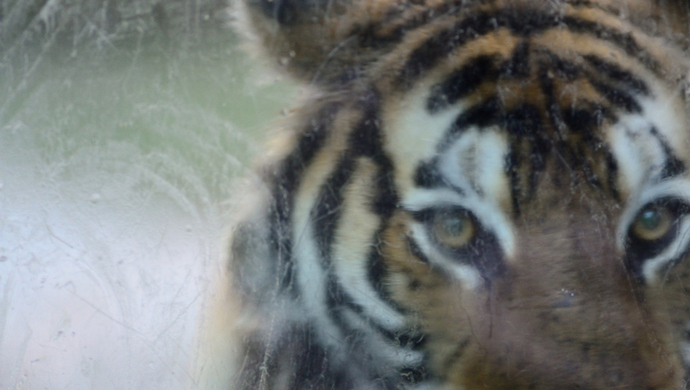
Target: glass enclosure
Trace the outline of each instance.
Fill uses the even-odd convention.
[[[195,340],[206,293],[222,262],[224,223],[228,218],[228,203],[240,178],[250,172],[252,158],[270,134],[270,125],[290,103],[295,91],[287,82],[269,74],[238,47],[225,0],[0,0],[0,389],[189,389],[197,382]]]

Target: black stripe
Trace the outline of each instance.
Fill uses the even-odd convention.
[[[404,329],[393,331],[389,330],[377,322],[377,320],[366,314],[362,306],[356,303],[352,297],[344,291],[343,287],[339,283],[333,273],[329,273],[327,284],[327,304],[329,316],[342,333],[343,337],[353,343],[358,343],[364,335],[344,318],[345,311],[349,309],[351,313],[356,315],[375,332],[394,347],[408,349],[406,350],[418,351],[424,347],[427,339],[427,335],[423,333],[419,333],[411,329]]]
[[[382,135],[378,123],[378,109],[379,100],[378,93],[371,91],[371,95],[361,101],[371,110],[369,116],[373,119],[363,121],[369,124],[370,128],[362,129],[362,133],[353,135],[351,148],[356,148],[358,153],[371,159],[377,164],[378,170],[375,186],[377,193],[372,204],[372,211],[380,217],[379,228],[371,240],[373,246],[369,254],[367,262],[368,270],[368,280],[379,298],[397,312],[403,314],[407,312],[401,305],[392,298],[383,281],[387,274],[387,270],[380,246],[384,244],[383,234],[394,212],[399,206],[399,198],[394,180],[394,167],[391,160],[384,151]]]
[[[387,273],[380,246],[384,241],[382,236],[390,218],[398,207],[399,199],[394,181],[394,166],[389,156],[384,152],[382,135],[378,116],[380,100],[377,91],[372,91],[360,101],[366,112],[362,127],[352,135],[350,148],[355,150],[358,155],[372,159],[376,164],[378,169],[375,185],[377,192],[371,206],[374,213],[380,217],[379,228],[371,239],[373,246],[367,258],[368,278],[370,284],[380,299],[389,305],[393,310],[404,314],[405,310],[398,303],[394,301],[385,287],[383,280]]]
[[[501,65],[500,70],[500,74],[502,78],[511,79],[519,79],[528,78],[530,75],[530,65],[529,61],[530,47],[529,42],[522,42],[516,45],[510,58]]]
[[[432,189],[432,188],[445,187],[446,185],[445,180],[439,171],[437,166],[438,162],[438,158],[435,158],[430,161],[420,163],[416,169],[415,172],[414,182],[417,187]]]
[[[418,350],[422,348],[426,342],[427,336],[412,329],[407,329],[389,330],[379,323],[375,318],[368,315],[362,306],[355,302],[353,298],[343,290],[343,288],[337,281],[334,275],[330,274],[328,282],[328,291],[327,302],[332,317],[336,322],[336,324],[346,336],[351,335],[354,330],[348,325],[343,317],[343,310],[347,308],[356,315],[373,330],[394,346],[411,350]],[[394,302],[394,309],[402,314],[408,312],[404,309],[397,310],[399,306]]]
[[[321,187],[321,191],[311,212],[310,217],[314,226],[314,235],[319,251],[320,255],[323,259],[330,260],[331,254],[331,249],[334,238],[334,233],[342,211],[343,195],[343,189],[350,180],[354,172],[355,166],[355,159],[348,154],[339,161],[330,177],[325,181]],[[328,263],[324,266],[328,269]]]
[[[530,149],[528,157],[530,163],[529,176],[527,184],[527,196],[534,194],[538,180],[546,165],[546,157],[552,148],[552,142],[546,137],[546,131],[542,122],[542,114],[538,107],[530,104],[526,104],[509,111],[505,116],[504,122],[504,126],[511,139],[511,143],[514,147],[510,154],[514,154],[521,142],[527,142]],[[513,193],[513,198],[519,198],[519,192]],[[516,191],[515,186],[512,190]]]
[[[644,81],[616,64],[605,60],[599,57],[592,55],[585,55],[584,58],[600,73],[605,75],[610,79],[616,82],[624,85],[634,91],[644,95],[649,95],[649,89]]]
[[[643,257],[640,253],[636,252],[637,248],[629,244],[629,241],[626,247],[627,251],[625,261],[626,266],[636,282],[640,285],[647,285],[646,281],[642,272],[642,268],[645,261],[653,257],[655,255],[649,255],[649,257]],[[675,256],[671,258],[656,272],[655,276],[659,276],[663,271],[664,281],[668,276],[668,272],[679,263],[685,260],[690,253],[690,247],[687,246]],[[672,240],[671,242],[658,244],[663,249],[665,249],[674,242]],[[650,243],[646,243],[647,247],[649,247]]]
[[[541,63],[540,81],[542,86],[542,90],[547,99],[547,108],[552,126],[560,132],[566,127],[581,135],[589,141],[594,141],[594,129],[601,125],[604,119],[615,120],[610,110],[596,103],[580,98],[577,106],[573,105],[565,110],[558,103],[555,97],[552,78],[548,76],[548,70],[555,71],[557,75],[568,81],[573,81],[583,76],[590,80],[598,80],[598,75],[591,72],[586,72],[581,66],[563,58],[552,52],[545,51],[548,60]],[[591,143],[592,147],[596,148],[598,144]]]
[[[459,194],[463,195],[465,191],[444,178],[438,168],[438,158],[433,158],[432,160],[420,163],[417,168],[414,179],[417,187],[430,189],[447,188],[452,190]],[[452,141],[448,141],[449,145]],[[443,146],[441,143],[439,146]]]
[[[615,29],[607,27],[598,23],[569,16],[565,16],[562,21],[573,31],[589,34],[606,41],[612,43],[626,52],[631,57],[635,58],[639,61],[647,68],[656,74],[660,75],[660,64],[636,42],[631,33],[623,33]]]
[[[382,21],[368,26],[366,30],[358,31],[359,25],[347,36],[359,35],[361,47],[376,48],[381,48],[387,46],[393,46],[400,42],[412,30],[428,24],[439,17],[451,15],[459,11],[463,11],[467,14],[471,14],[474,12],[465,6],[454,3],[443,3],[435,7],[427,7],[428,9],[402,22],[394,29],[385,33],[378,33],[378,31],[383,30],[390,24],[395,23],[403,11],[409,9],[409,3],[404,3],[395,7]],[[596,9],[618,18],[619,14],[615,11],[605,7],[595,4],[588,0],[565,0],[564,2],[576,8],[584,7]]]
[[[588,106],[572,106],[563,111],[563,119],[571,131],[581,136],[584,141],[596,150],[600,142],[597,138],[597,134],[596,130],[601,126],[606,115],[607,110],[599,105],[595,104],[591,104]]]
[[[641,112],[641,107],[631,92],[635,92],[644,95],[649,95],[649,90],[645,82],[614,64],[592,55],[584,56],[597,72],[586,71],[580,66],[560,57],[554,53],[549,51],[545,53],[549,61],[541,64],[546,66],[571,80],[584,75],[593,87],[615,106],[621,107],[629,112]],[[586,125],[581,120],[586,117],[582,116],[568,125],[575,130],[591,127],[591,123]],[[541,78],[542,86],[550,85],[551,81],[542,74]],[[619,85],[615,86],[608,82],[602,81],[602,74],[612,81]],[[604,116],[592,116],[592,119],[600,123]],[[597,104],[595,108],[602,109]],[[576,124],[580,122],[584,125]]]
[[[422,365],[418,367],[409,367],[399,370],[399,372],[405,382],[412,384],[416,384],[424,381],[428,379],[430,375],[427,371],[425,365]]]
[[[465,19],[451,28],[443,30],[436,35],[426,41],[411,53],[398,78],[398,83],[403,86],[407,87],[411,86],[418,77],[428,69],[434,66],[441,59],[470,40],[474,39],[498,28],[497,24],[489,23],[494,15],[483,13],[479,13],[476,17]]]
[[[461,68],[453,72],[442,82],[432,87],[430,95],[427,102],[427,110],[433,114],[451,105],[476,90],[476,88],[486,81],[495,81],[498,77],[499,73],[495,64],[499,57],[492,55],[482,55],[471,60]]]
[[[396,7],[384,18],[379,22],[370,25],[364,30],[360,31],[361,27],[357,26],[346,36],[358,36],[360,41],[360,46],[369,48],[380,49],[384,47],[391,47],[401,42],[406,35],[411,31],[428,24],[437,18],[452,15],[459,11],[462,11],[467,14],[473,14],[474,12],[466,6],[452,3],[443,3],[435,7],[425,7],[428,9],[418,14],[413,17],[401,22],[396,21],[400,17],[401,13],[409,9],[409,3],[404,3]],[[593,4],[590,0],[565,0],[564,2],[576,8],[584,7],[589,8],[596,9],[617,18],[620,18],[619,12],[597,4]],[[386,31],[387,26],[394,23],[398,23],[398,27],[384,33],[378,33],[382,30]]]
[[[500,66],[500,70],[496,68],[497,55],[484,55],[472,59],[461,68],[455,71],[442,82],[432,87],[430,96],[427,102],[427,109],[430,113],[434,113],[451,105],[476,90],[483,82],[496,80],[500,77],[511,78],[519,78],[530,77],[529,54],[529,46],[526,42],[516,46],[512,57]],[[645,82],[617,65],[591,55],[585,57],[598,73],[584,72],[580,66],[561,58],[553,52],[547,51],[545,55],[549,58],[549,64],[542,63],[542,68],[547,65],[561,75],[568,79],[573,79],[585,73],[594,87],[614,104],[622,107],[630,112],[638,112],[642,109],[634,98],[628,91],[632,91],[645,95],[649,95],[649,90]],[[606,76],[623,88],[615,87],[599,80],[602,74]],[[550,87],[543,90],[550,102],[556,103]],[[541,81],[543,86],[548,86],[553,84],[542,71]],[[555,121],[554,126],[561,131],[563,126],[558,124],[558,115],[552,117]],[[553,110],[554,106],[550,105],[551,114],[557,114]]]
[[[530,150],[529,158],[531,166],[529,170],[529,174],[527,186],[528,193],[527,195],[530,199],[535,197],[540,178],[546,167],[547,156],[553,147],[553,143],[547,139],[543,133],[538,133],[531,139],[530,146],[531,152]]]
[[[618,164],[613,154],[610,149],[607,149],[606,155],[607,177],[607,184],[611,193],[615,200],[620,200],[620,194],[618,188],[617,181],[619,170]]]
[[[353,386],[344,369],[329,359],[329,351],[319,342],[318,333],[312,326],[305,326],[304,328],[294,331],[290,338],[289,343],[295,345],[287,347],[300,355],[282,356],[276,356],[274,360],[281,360],[283,365],[294,364],[294,374],[289,376],[295,380],[290,388],[334,388],[349,388]],[[275,388],[284,386],[285,376],[276,371],[275,375],[269,375],[275,382]]]
[[[410,31],[427,24],[436,18],[440,16],[448,15],[461,9],[457,4],[445,3],[435,7],[427,7],[428,9],[401,23],[394,29],[385,33],[379,33],[380,30],[385,30],[388,25],[395,22],[394,20],[400,17],[400,13],[404,10],[397,6],[381,21],[368,26],[367,29],[360,32],[354,31],[347,36],[358,35],[360,40],[360,45],[364,47],[377,49],[394,46],[401,42]]]
[[[377,177],[376,184],[378,191],[373,203],[373,210],[381,219],[381,226],[385,226],[392,215],[399,206],[399,196],[396,188],[394,176],[394,169],[393,164],[389,157],[383,151],[383,145],[377,150],[377,154],[370,157],[377,163],[379,171]]]
[[[686,169],[685,164],[674,155],[673,152],[665,138],[661,135],[654,126],[650,131],[652,135],[656,138],[663,150],[666,158],[665,164],[662,170],[660,179],[665,179],[671,177],[677,176],[685,173]]]
[[[412,238],[408,238],[407,243],[408,249],[412,255],[422,262],[429,265],[431,264],[429,260],[418,245],[417,244]]]
[[[349,307],[357,311],[361,311],[361,307],[355,303],[353,298],[344,291],[337,278],[332,263],[332,245],[335,238],[334,233],[341,216],[342,210],[343,191],[346,185],[350,180],[354,172],[355,160],[353,156],[348,153],[339,162],[331,175],[322,186],[321,192],[316,203],[312,209],[311,216],[314,238],[319,249],[322,269],[326,276],[326,282],[323,287],[326,297],[326,304],[329,316],[333,322],[341,331],[344,337],[350,337],[354,331],[348,324],[341,314],[345,307]]]
[[[381,218],[380,227],[372,239],[374,245],[368,256],[368,277],[372,287],[382,301],[399,313],[405,314],[406,310],[392,299],[383,282],[387,271],[380,247],[383,243],[382,235],[389,220],[398,206],[399,199],[394,181],[394,170],[393,163],[384,151],[382,136],[378,115],[380,100],[377,92],[372,91],[360,101],[365,113],[360,126],[352,134],[350,138],[350,151],[359,157],[367,157],[376,163],[378,170],[375,187],[378,191],[372,203],[372,211]],[[417,349],[421,348],[424,337],[413,332],[393,332],[386,329],[369,316],[357,305],[358,309],[352,309],[380,334],[395,345],[406,348]]]
[[[549,61],[542,62],[542,66],[549,68],[568,81],[573,81],[583,76],[594,86],[601,87],[604,97],[616,99],[617,105],[634,111],[639,105],[632,95],[620,89],[616,89],[601,81],[600,73],[588,71],[581,66],[563,58],[550,51],[543,51]],[[581,109],[574,107],[570,110],[572,114],[568,126],[577,131],[602,124],[604,118],[614,119],[609,110],[599,104],[580,99],[579,107],[590,107],[579,114],[575,112]],[[622,72],[626,72],[615,65],[602,60],[599,68],[595,68],[616,81],[620,82],[630,90],[643,94],[648,94],[648,89],[644,81],[637,79],[631,74],[623,73],[617,74],[616,67]],[[553,83],[542,73],[541,78],[542,85],[546,86]],[[590,113],[591,119],[582,121],[586,116],[579,116],[585,111]],[[593,63],[597,61],[596,57],[589,56]],[[610,77],[616,73],[618,77]],[[602,69],[608,66],[607,70]]]
[[[475,126],[482,128],[497,124],[501,122],[503,108],[498,96],[492,96],[484,101],[469,108],[460,115],[458,117],[454,123],[444,136],[443,140],[437,145],[437,150],[440,155],[447,150],[453,143],[468,127]]]
[[[583,144],[576,144],[574,149],[575,151],[575,161],[579,164],[587,182],[591,185],[597,188],[601,188],[602,184],[592,165],[591,159],[587,157],[586,153],[583,149]]]
[[[521,160],[517,145],[512,144],[510,152],[505,156],[505,171],[508,174],[511,188],[511,197],[514,215],[519,217],[520,213],[520,199],[521,189],[519,173],[519,168]]]
[[[563,26],[574,32],[591,35],[597,38],[611,43],[620,48],[630,56],[639,60],[643,65],[657,74],[661,66],[638,44],[630,33],[624,33],[596,22],[592,22],[571,16],[566,16],[561,19],[556,15],[543,12],[529,8],[512,10],[508,9],[490,13],[481,12],[464,19],[450,28],[442,30],[424,42],[412,52],[402,69],[398,77],[398,84],[404,88],[409,88],[420,75],[437,64],[440,60],[469,42],[503,27],[510,29],[516,35],[525,37],[552,28]]]
[[[382,326],[373,318],[367,315],[360,306],[360,310],[353,310],[359,317],[381,336],[396,347],[407,349],[407,350],[418,351],[425,345],[427,338],[426,334],[417,332],[411,329],[404,329],[392,331]]]
[[[525,37],[546,29],[558,26],[560,22],[555,15],[527,8],[525,9],[514,9],[502,10],[492,13],[482,12],[462,20],[450,28],[443,30],[426,41],[419,47],[412,52],[403,68],[399,77],[400,85],[409,87],[424,71],[436,65],[438,61],[467,43],[498,29],[504,27],[509,28],[514,34]]]
[[[549,77],[550,63],[540,63],[539,77],[541,88],[545,98],[545,105],[549,120],[558,137],[558,141],[562,141],[566,139],[566,133],[567,125],[564,119],[561,106],[555,96],[553,78]],[[558,56],[552,55],[548,57],[556,57]],[[563,61],[558,62],[563,63]]]
[[[555,72],[557,76],[562,78],[567,81],[573,81],[579,78],[583,75],[584,71],[582,66],[559,56],[554,52],[546,50],[539,51],[549,60],[542,62],[545,64],[553,71]]]
[[[398,199],[393,180],[393,164],[383,150],[379,113],[380,100],[377,92],[373,91],[364,95],[359,104],[362,110],[363,117],[349,136],[348,148],[331,175],[322,186],[317,202],[312,209],[311,216],[314,227],[314,237],[319,248],[323,269],[327,276],[327,282],[325,286],[329,316],[346,337],[352,336],[355,331],[343,317],[343,309],[348,308],[359,315],[368,319],[370,324],[376,327],[376,323],[364,314],[364,309],[341,287],[332,265],[332,245],[335,238],[335,230],[341,218],[344,190],[351,180],[355,170],[355,163],[358,158],[365,157],[369,158],[377,164],[378,170],[376,181],[377,195],[371,206],[374,212],[382,218],[381,226],[385,226],[386,221],[397,207]],[[370,272],[378,273],[383,264],[382,260],[370,255]],[[380,241],[381,229],[375,235],[374,240]],[[385,335],[384,328],[378,327],[380,332]],[[378,250],[373,248],[372,253]]]
[[[305,129],[294,151],[284,159],[278,167],[271,173],[273,185],[272,190],[272,203],[268,217],[272,229],[269,237],[270,247],[276,261],[276,265],[281,284],[281,290],[290,290],[292,294],[297,294],[297,287],[293,285],[292,233],[291,220],[295,192],[298,188],[305,168],[323,146],[328,136],[328,129],[340,107],[338,104],[329,104],[324,107],[311,121],[309,126]]]
[[[395,311],[403,315],[409,313],[405,307],[401,306],[399,302],[395,301],[388,290],[384,281],[388,274],[388,270],[381,252],[380,246],[383,242],[381,235],[384,229],[383,227],[376,235],[375,242],[375,246],[370,252],[368,260],[368,278],[370,285],[377,294],[380,299],[391,307]],[[428,259],[412,239],[408,238],[407,242],[410,253],[426,264],[430,264]]]
[[[572,105],[563,109],[557,101],[554,95],[553,81],[548,75],[547,67],[551,64],[542,63],[540,74],[541,85],[545,96],[548,116],[551,124],[560,136],[557,143],[564,154],[571,156],[571,164],[581,167],[587,181],[594,186],[600,187],[601,183],[599,179],[585,157],[580,145],[567,142],[564,133],[566,127],[573,133],[579,135],[582,142],[594,151],[600,149],[602,142],[596,131],[602,124],[608,110],[598,104],[584,101],[578,105]],[[578,66],[572,65],[566,60],[558,59],[559,66],[564,66],[575,71],[575,73],[582,73]],[[628,76],[618,72],[614,67],[609,67],[606,71],[613,75],[619,76],[626,81],[632,80],[632,75]],[[533,192],[537,181],[533,176],[530,180],[530,192]],[[609,176],[609,188],[615,196],[616,190],[611,185],[611,177]],[[553,53],[549,53],[548,58],[553,60],[559,57]],[[547,148],[550,146],[544,143],[543,148]],[[532,177],[536,170],[532,168]]]
[[[589,77],[591,85],[613,105],[621,108],[630,113],[642,113],[642,108],[633,95],[626,91],[599,80],[595,80],[593,77]]]
[[[574,7],[580,7],[582,6],[590,8],[599,8],[589,0],[564,0],[564,4],[565,3]]]
[[[379,107],[380,103],[378,95],[371,92],[360,101],[363,111],[363,117],[358,125],[353,130],[348,139],[348,149],[341,158],[330,177],[324,182],[316,202],[311,212],[311,216],[314,226],[314,235],[324,261],[329,264],[324,264],[324,268],[328,271],[331,256],[331,252],[335,229],[340,219],[343,200],[343,191],[354,173],[356,159],[360,157],[369,157],[379,165],[378,179],[384,182],[379,184],[389,184],[385,187],[390,187],[388,174],[382,177],[381,170],[392,171],[392,164],[383,151],[380,130]],[[386,192],[380,192],[374,207],[380,208],[386,213],[392,213],[389,209],[397,204],[397,195]]]

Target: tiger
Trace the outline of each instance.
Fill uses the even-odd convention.
[[[226,389],[415,389],[422,390],[687,389],[690,376],[690,130],[687,79],[690,63],[687,53],[689,3],[679,0],[238,0],[232,13],[250,45],[278,71],[302,84],[304,92],[285,119],[278,120],[267,152],[256,169],[256,180],[238,189],[238,210],[231,228],[223,294],[226,307],[215,311],[225,318],[208,340],[230,340],[225,367],[218,364],[210,375],[227,375]]]

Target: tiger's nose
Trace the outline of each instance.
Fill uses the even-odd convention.
[[[571,288],[559,289],[556,284],[548,282],[537,283],[538,276],[515,277],[504,286],[498,283],[488,297],[477,301],[473,331],[474,344],[461,367],[457,367],[462,389],[516,390],[607,389],[652,390],[677,390],[683,388],[682,366],[673,341],[667,335],[664,318],[659,318],[641,302],[629,285],[621,286],[611,283],[611,275],[605,275],[607,283],[595,281],[596,273],[588,276],[591,290]]]
[[[589,305],[579,301],[582,297],[570,296],[565,301],[549,306],[524,300],[520,303],[494,300],[483,305],[485,316],[476,322],[473,330],[475,343],[466,351],[467,359],[455,369],[458,388],[467,389],[507,390],[617,389],[642,390],[678,390],[683,388],[682,365],[672,347],[673,343],[651,329],[657,329],[643,309],[619,308],[596,304]]]
[[[626,270],[607,236],[587,233],[579,237],[570,233],[569,240],[542,239],[538,247],[549,251],[526,251],[510,265],[505,275],[495,280],[489,289],[467,308],[473,318],[473,343],[466,352],[466,359],[456,367],[458,388],[500,390],[622,389],[637,390],[677,390],[683,388],[683,370],[675,341],[669,336],[668,321],[658,314],[658,308],[652,307],[641,286],[635,286],[627,276]],[[590,232],[595,230],[586,226],[578,231]]]

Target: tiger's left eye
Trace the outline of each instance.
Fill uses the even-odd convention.
[[[469,213],[464,210],[446,210],[436,213],[432,221],[432,232],[435,238],[439,243],[452,248],[460,248],[469,245],[476,235],[477,231],[476,223]]]
[[[657,205],[651,205],[644,208],[638,215],[631,228],[631,234],[637,239],[645,241],[654,241],[664,237],[672,230],[675,218],[673,213],[669,208]]]

